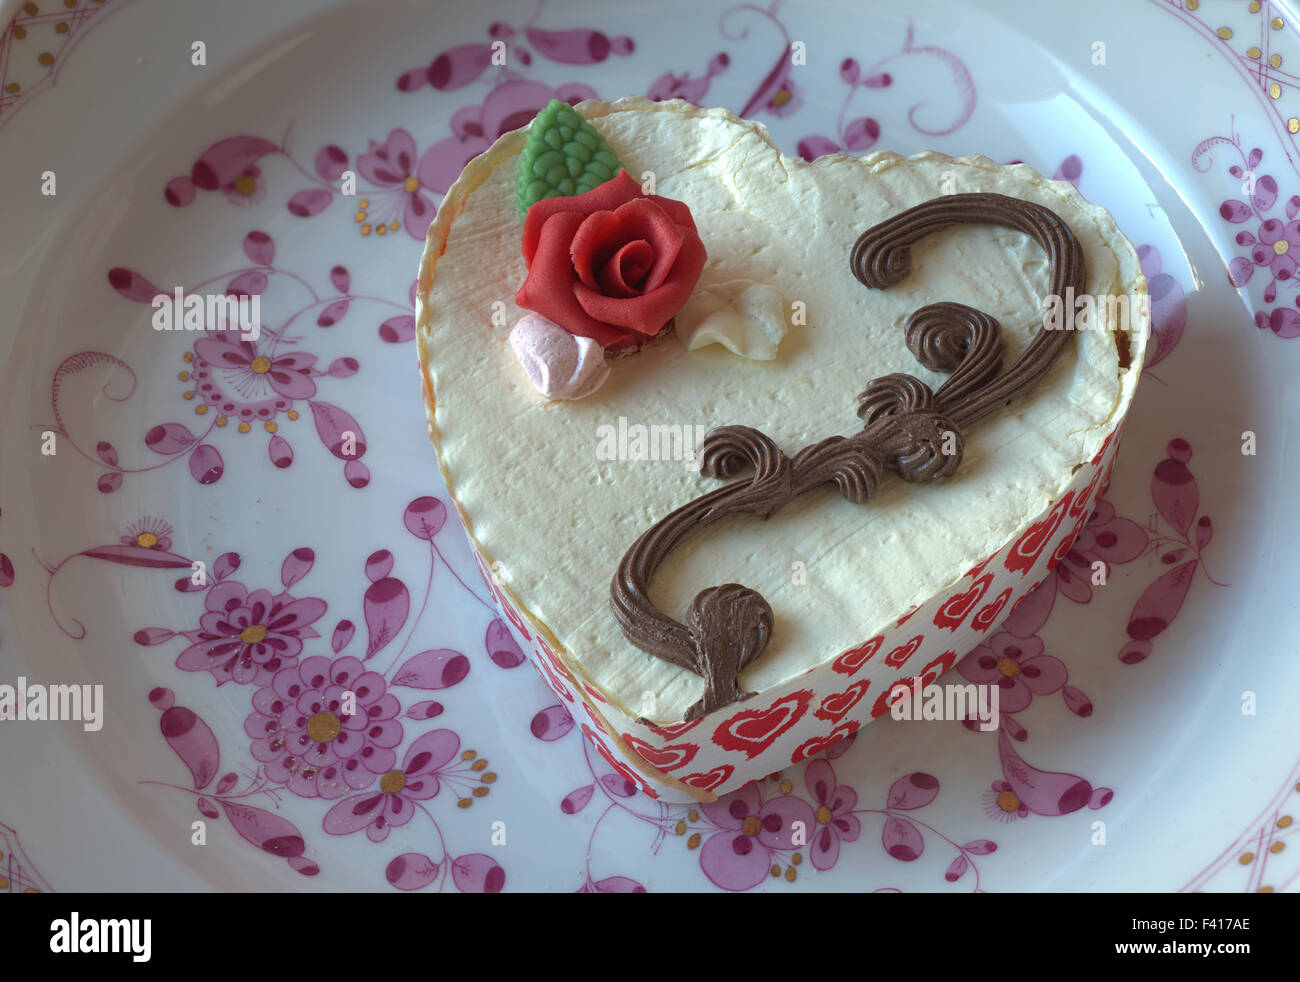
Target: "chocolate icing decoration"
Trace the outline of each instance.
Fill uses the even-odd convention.
[[[954,301],[922,306],[907,319],[904,342],[923,367],[950,375],[936,391],[912,375],[897,373],[871,380],[858,398],[858,413],[865,427],[852,437],[831,436],[787,456],[767,435],[747,426],[724,426],[709,431],[700,450],[702,475],[725,480],[751,467],[754,475],[711,491],[678,508],[642,534],[624,556],[611,583],[611,607],[626,638],[644,651],[705,678],[705,694],[684,716],[688,722],[750,695],[740,688],[737,675],[764,651],[773,629],[773,612],[760,593],[733,582],[701,591],[692,602],[685,625],[657,609],[649,598],[649,582],[666,556],[685,539],[728,516],[748,514],[768,518],[803,493],[830,483],[855,505],[869,501],[888,470],[913,483],[927,483],[953,474],[961,461],[964,430],[1027,392],[1046,374],[1074,333],[1040,328],[1010,369],[1001,375],[1003,347],[1000,324],[988,314]],[[850,264],[855,277],[870,289],[885,289],[904,280],[911,270],[911,246],[925,236],[955,225],[998,225],[1027,234],[1047,252],[1052,294],[1084,293],[1085,269],[1083,250],[1066,222],[1044,206],[1012,197],[987,193],[942,196],[905,211],[863,232],[851,251]]]

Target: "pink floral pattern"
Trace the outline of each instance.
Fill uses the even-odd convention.
[[[269,233],[253,229],[243,238],[243,253],[252,262],[180,288],[186,294],[201,296],[215,284],[225,281],[225,296],[262,296],[274,283],[292,287],[299,295],[298,306],[283,316],[277,327],[264,322],[256,339],[244,340],[249,331],[230,330],[225,322],[205,323],[192,349],[184,354],[179,380],[186,385],[180,396],[207,427],[199,435],[179,420],[156,424],[144,433],[143,444],[164,462],[132,467],[123,464],[116,445],[100,440],[92,456],[66,425],[62,402],[84,376],[108,366],[122,394],[110,390],[109,399],[126,403],[136,391],[137,377],[130,365],[108,352],[82,351],[63,360],[51,379],[52,430],[69,440],[78,453],[102,467],[96,486],[106,495],[122,488],[125,478],[185,459],[192,478],[200,484],[216,484],[225,473],[225,462],[215,439],[228,429],[247,435],[256,424],[267,434],[267,455],[277,468],[291,467],[296,451],[281,426],[294,423],[308,410],[319,440],[343,465],[343,477],[352,488],[364,488],[370,481],[364,430],[350,412],[318,397],[321,379],[348,380],[360,370],[360,360],[350,356],[338,357],[322,370],[315,354],[294,347],[300,342],[290,329],[304,318],[313,317],[316,329],[327,330],[340,324],[354,306],[380,307],[384,312],[403,311],[377,325],[380,339],[398,344],[414,338],[413,299],[403,303],[350,290],[352,276],[344,265],[334,265],[327,275],[333,292],[319,292],[303,276],[274,264],[276,245]],[[108,283],[125,300],[150,306],[157,295],[172,296],[132,269],[117,266],[107,272]]]
[[[967,654],[958,664],[957,670],[970,681],[982,684],[996,684],[1000,687],[999,704],[1001,713],[1015,713],[1027,708],[1035,695],[1044,696],[1059,691],[1069,675],[1061,660],[1044,653],[1044,643],[1036,635],[1022,640],[1007,632],[1000,632]]]
[[[1114,507],[1110,502],[1102,500],[1098,502],[1069,550],[1054,571],[1055,585],[1060,592],[1073,602],[1083,604],[1091,602],[1093,589],[1091,579],[1095,569],[1105,574],[1112,565],[1131,563],[1148,548],[1148,538],[1144,528],[1134,521],[1117,516]]]
[[[176,586],[184,592],[204,592],[199,629],[176,632],[164,627],[140,628],[133,637],[138,646],[156,647],[181,639],[191,643],[176,658],[179,670],[211,672],[218,686],[230,682],[251,687],[243,729],[251,741],[241,768],[218,777],[223,754],[214,732],[196,712],[177,704],[172,690],[157,686],[148,697],[161,714],[161,734],[192,776],[192,787],[166,785],[193,794],[198,812],[210,821],[225,817],[240,836],[264,851],[285,859],[300,875],[317,876],[321,867],[306,856],[306,837],[278,811],[249,804],[258,797],[275,806],[281,788],[303,799],[332,802],[321,818],[322,832],[335,837],[364,832],[369,843],[384,843],[393,831],[422,817],[442,849],[440,858],[410,852],[389,862],[382,875],[397,890],[443,889],[449,881],[462,892],[499,892],[505,885],[505,870],[494,858],[480,853],[451,856],[435,808],[441,801],[463,810],[490,793],[498,777],[478,751],[463,748],[460,734],[449,728],[426,729],[420,725],[443,714],[443,703],[406,694],[451,690],[471,673],[470,658],[455,649],[429,649],[407,656],[428,603],[428,591],[413,621],[408,587],[393,574],[394,556],[387,548],[374,551],[364,563],[364,640],[351,619],[338,620],[329,638],[330,655],[314,650],[321,634],[312,627],[329,611],[326,600],[294,596],[288,591],[314,569],[315,550],[300,546],[281,563],[281,592],[248,588],[231,577],[243,563],[238,553],[223,553],[212,564],[212,577],[183,578]],[[434,566],[447,563],[434,539],[446,524],[446,506],[428,495],[409,502],[401,518],[407,534],[429,545],[430,583]],[[159,532],[172,530],[156,518],[136,522],[143,540],[77,554],[113,562],[143,565],[141,553],[160,546]],[[485,633],[484,654],[499,668],[514,668],[523,662],[503,655],[502,626],[494,619]],[[405,640],[382,669],[373,660],[405,633]],[[492,608],[447,566],[464,591],[488,611]],[[417,732],[404,751],[399,750],[413,730]]]
[[[0,129],[4,126],[38,95],[54,85],[69,59],[87,35],[118,11],[130,4],[132,0],[94,0],[81,4],[66,4],[52,12],[30,2],[14,6],[12,18],[0,28],[0,47],[6,54],[0,61]],[[37,45],[51,44],[46,30],[52,22],[54,26],[54,49],[42,51]],[[47,40],[38,40],[44,34]]]
[[[422,803],[437,796],[442,786],[438,775],[455,755],[460,745],[459,738],[450,730],[438,729],[418,738],[407,751],[401,767],[389,771],[381,780],[379,792],[356,795],[339,802],[326,813],[323,828],[332,835],[344,835],[363,830],[372,842],[384,842],[392,829],[409,823]]]
[[[835,866],[842,845],[856,842],[861,832],[861,822],[854,814],[854,807],[857,803],[857,794],[851,787],[839,784],[833,768],[827,759],[818,757],[811,762],[805,770],[804,779],[817,824],[811,844],[810,855],[813,866],[819,870],[829,870]]]
[[[797,150],[800,156],[810,161],[823,154],[840,152],[863,153],[875,146],[881,135],[881,124],[871,115],[851,116],[851,106],[855,100],[892,86],[895,79],[888,69],[895,60],[915,57],[933,60],[950,75],[952,88],[957,94],[959,107],[955,115],[935,125],[928,125],[920,119],[921,104],[912,106],[908,114],[908,121],[916,131],[927,136],[945,136],[961,128],[972,117],[976,102],[976,89],[969,70],[957,55],[938,46],[916,44],[914,25],[909,19],[901,46],[897,52],[865,68],[853,57],[844,58],[839,67],[839,80],[845,89],[836,118],[834,138],[812,133],[798,141]],[[796,105],[797,89],[786,105]],[[777,115],[786,114],[773,109],[768,109]],[[792,88],[787,80],[785,88]]]
[[[355,656],[333,660],[315,655],[276,673],[270,684],[253,694],[251,711],[245,722],[245,732],[254,739],[249,753],[265,766],[267,776],[299,796],[333,798],[371,786],[379,775],[392,770],[396,762],[395,749],[405,736],[398,715],[401,703],[387,691],[384,676],[367,670]]]
[[[305,640],[320,636],[310,625],[324,614],[327,604],[317,597],[295,599],[286,592],[276,595],[265,589],[249,591],[239,582],[227,579],[208,590],[205,597],[206,612],[200,617],[199,628],[180,633],[192,644],[177,657],[176,666],[185,671],[209,671],[219,685],[232,681],[243,684],[269,685],[279,669],[298,658]]]
[[[1262,298],[1264,308],[1254,312],[1257,328],[1270,330],[1281,339],[1300,338],[1300,311],[1278,304],[1280,295],[1288,292],[1296,307],[1300,305],[1296,276],[1298,252],[1293,255],[1290,248],[1300,245],[1300,195],[1292,194],[1282,204],[1278,180],[1271,174],[1259,172],[1265,152],[1256,146],[1247,152],[1234,132],[1231,136],[1215,136],[1202,141],[1193,152],[1192,163],[1199,170],[1207,170],[1213,165],[1215,152],[1229,153],[1235,161],[1226,167],[1227,174],[1239,183],[1238,196],[1225,199],[1218,210],[1226,222],[1243,227],[1235,233],[1235,243],[1245,252],[1228,263],[1228,280],[1233,287],[1244,288],[1253,281],[1263,283]]]

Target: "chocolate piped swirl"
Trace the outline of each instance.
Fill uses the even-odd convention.
[[[865,427],[852,437],[826,437],[788,457],[768,436],[748,426],[725,426],[709,431],[700,450],[701,474],[725,480],[751,467],[753,475],[705,494],[672,512],[640,536],[624,556],[611,585],[611,607],[627,639],[648,653],[700,675],[705,681],[704,696],[686,711],[687,722],[748,696],[739,685],[738,674],[761,655],[771,637],[774,618],[770,606],[756,591],[733,582],[701,591],[689,607],[686,625],[655,608],[647,592],[654,572],[670,552],[686,538],[728,516],[746,514],[769,518],[797,496],[831,483],[853,504],[868,502],[889,470],[911,483],[928,483],[954,474],[962,459],[965,429],[1029,391],[1051,367],[1073,333],[1040,329],[1009,370],[1002,374],[1003,345],[999,323],[990,315],[954,301],[920,307],[906,322],[905,344],[923,367],[949,376],[936,391],[912,375],[897,373],[871,380],[858,398],[858,414]],[[1048,254],[1050,291],[1058,296],[1085,291],[1083,250],[1067,224],[1051,210],[1031,202],[996,194],[944,195],[903,212],[862,233],[850,252],[853,275],[869,289],[885,289],[902,281],[911,271],[911,246],[928,234],[957,225],[992,224],[1024,232]]]
[[[1008,196],[988,193],[943,196],[913,207],[863,233],[853,247],[849,264],[856,278],[869,288],[885,289],[903,280],[911,270],[911,246],[928,234],[955,225],[998,225],[1022,232],[1036,241],[1047,255],[1049,267],[1049,294],[1064,298],[1070,285],[1083,294],[1085,268],[1082,247],[1069,227],[1058,215],[1041,205]],[[955,421],[965,426],[1004,406],[1041,379],[1070,340],[1070,332],[1040,330],[1007,374],[997,377],[996,370],[972,389],[967,387],[951,409]],[[947,398],[946,388],[957,380],[951,377],[939,391]],[[934,305],[917,312],[914,317],[933,308],[959,305]],[[963,317],[963,323],[951,330],[969,330]],[[928,316],[944,318],[943,312]]]

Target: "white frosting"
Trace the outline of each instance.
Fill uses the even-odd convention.
[[[520,319],[510,333],[509,342],[533,387],[547,400],[578,400],[594,392],[606,381],[610,372],[603,350],[595,340],[573,335],[549,319],[537,313],[529,313]]]
[[[1084,249],[1090,294],[1140,294],[1146,290],[1136,255],[1104,210],[1088,203],[1068,183],[1049,181],[1025,166],[927,153],[908,158],[880,151],[859,159],[833,155],[810,164],[778,154],[763,128],[720,110],[634,99],[579,106],[633,174],[654,169],[660,194],[684,201],[691,209],[710,257],[697,288],[702,299],[741,279],[772,288],[788,305],[805,303],[807,324],[792,327],[771,360],[739,359],[716,345],[692,351],[673,337],[617,362],[599,395],[576,402],[543,403],[524,380],[491,313],[496,300],[519,316],[511,299],[525,275],[513,190],[524,131],[508,134],[465,169],[430,228],[418,304],[419,337],[433,437],[443,472],[480,551],[498,568],[504,591],[550,630],[567,665],[635,715],[653,692],[656,721],[676,720],[702,693],[701,679],[636,649],[624,639],[609,609],[609,583],[622,556],[640,534],[672,510],[719,485],[673,460],[609,460],[596,453],[602,427],[650,426],[753,425],[791,454],[815,440],[859,430],[855,398],[870,379],[892,372],[910,372],[937,389],[943,378],[920,367],[903,343],[908,314],[926,303],[954,299],[990,313],[1002,323],[1009,365],[1041,323],[1047,275],[1044,252],[1024,235],[996,227],[963,227],[929,237],[914,248],[911,276],[888,291],[866,290],[849,272],[849,251],[861,231],[943,191],[1006,193],[1051,207],[1070,224]],[[1114,338],[1107,332],[1079,333],[1035,391],[966,433],[966,454],[956,477],[927,487],[887,479],[870,503],[853,506],[830,489],[804,495],[769,520],[725,519],[672,553],[651,584],[652,600],[680,620],[699,589],[736,581],[759,591],[773,607],[776,625],[769,648],[741,677],[742,686],[759,692],[829,660],[891,625],[901,614],[943,590],[1013,537],[1060,495],[1077,465],[1093,457],[1129,402],[1144,351],[1146,323],[1130,337],[1133,368],[1121,373]]]
[[[743,357],[756,360],[770,360],[775,358],[778,347],[787,330],[785,307],[781,294],[773,287],[744,280],[735,280],[704,287],[695,291],[675,318],[677,332],[689,350],[697,350],[716,343]]]

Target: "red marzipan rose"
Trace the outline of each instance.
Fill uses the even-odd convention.
[[[688,208],[683,202],[645,193],[623,170],[613,179],[582,195],[541,199],[530,207],[525,218],[521,247],[529,272],[515,299],[518,306],[544,315],[574,335],[591,338],[608,350],[627,349],[657,334],[686,302],[708,258]]]

